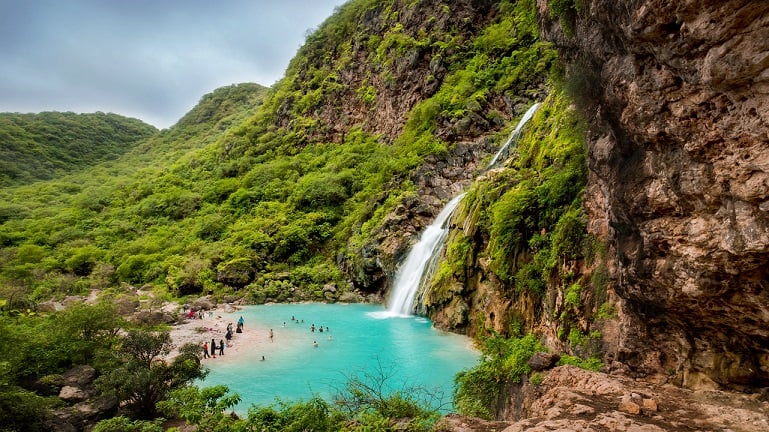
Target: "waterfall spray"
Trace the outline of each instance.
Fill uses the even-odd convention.
[[[429,273],[429,263],[434,254],[439,253],[444,243],[449,230],[447,222],[464,195],[463,193],[451,200],[443,209],[432,224],[427,227],[421,235],[419,240],[411,249],[406,259],[398,270],[387,311],[385,316],[408,316],[412,314],[414,298],[420,287],[425,281],[426,277]]]

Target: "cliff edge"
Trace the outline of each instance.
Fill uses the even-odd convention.
[[[692,388],[752,388],[769,386],[769,265],[769,35],[769,3],[744,0],[717,1],[607,0],[560,2],[557,11],[544,0],[537,2],[543,38],[554,42],[567,65],[567,81],[590,123],[588,142],[589,174],[585,197],[589,231],[608,242],[611,257],[610,274],[613,290],[621,300],[620,327],[607,358],[624,364],[634,373],[672,377],[672,382]]]

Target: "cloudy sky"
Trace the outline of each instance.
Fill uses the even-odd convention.
[[[160,128],[171,126],[199,101],[200,97],[221,86],[243,82],[255,82],[269,86],[282,77],[289,62],[303,42],[307,32],[322,23],[345,0],[0,0],[0,112],[38,112],[42,111],[111,112],[141,119]]]

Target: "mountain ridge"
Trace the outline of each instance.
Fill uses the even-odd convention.
[[[114,159],[128,151],[140,141],[157,132],[156,128],[139,120],[110,113],[77,114],[70,112],[43,112],[35,114],[0,113],[0,186],[7,186],[49,179],[66,173],[85,168],[89,165],[100,161]]]

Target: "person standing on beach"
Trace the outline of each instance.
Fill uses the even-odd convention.
[[[216,344],[214,339],[212,337],[212,341],[210,349],[211,349],[211,356],[215,358],[216,352]]]
[[[207,342],[204,342],[203,345],[203,358],[209,358],[208,347],[208,346]]]
[[[270,329],[269,333],[269,337],[271,341],[272,342],[273,342],[274,332],[273,334],[273,329]]]
[[[223,356],[225,345],[224,340],[221,340],[220,338],[219,349],[219,355],[222,356]]]

